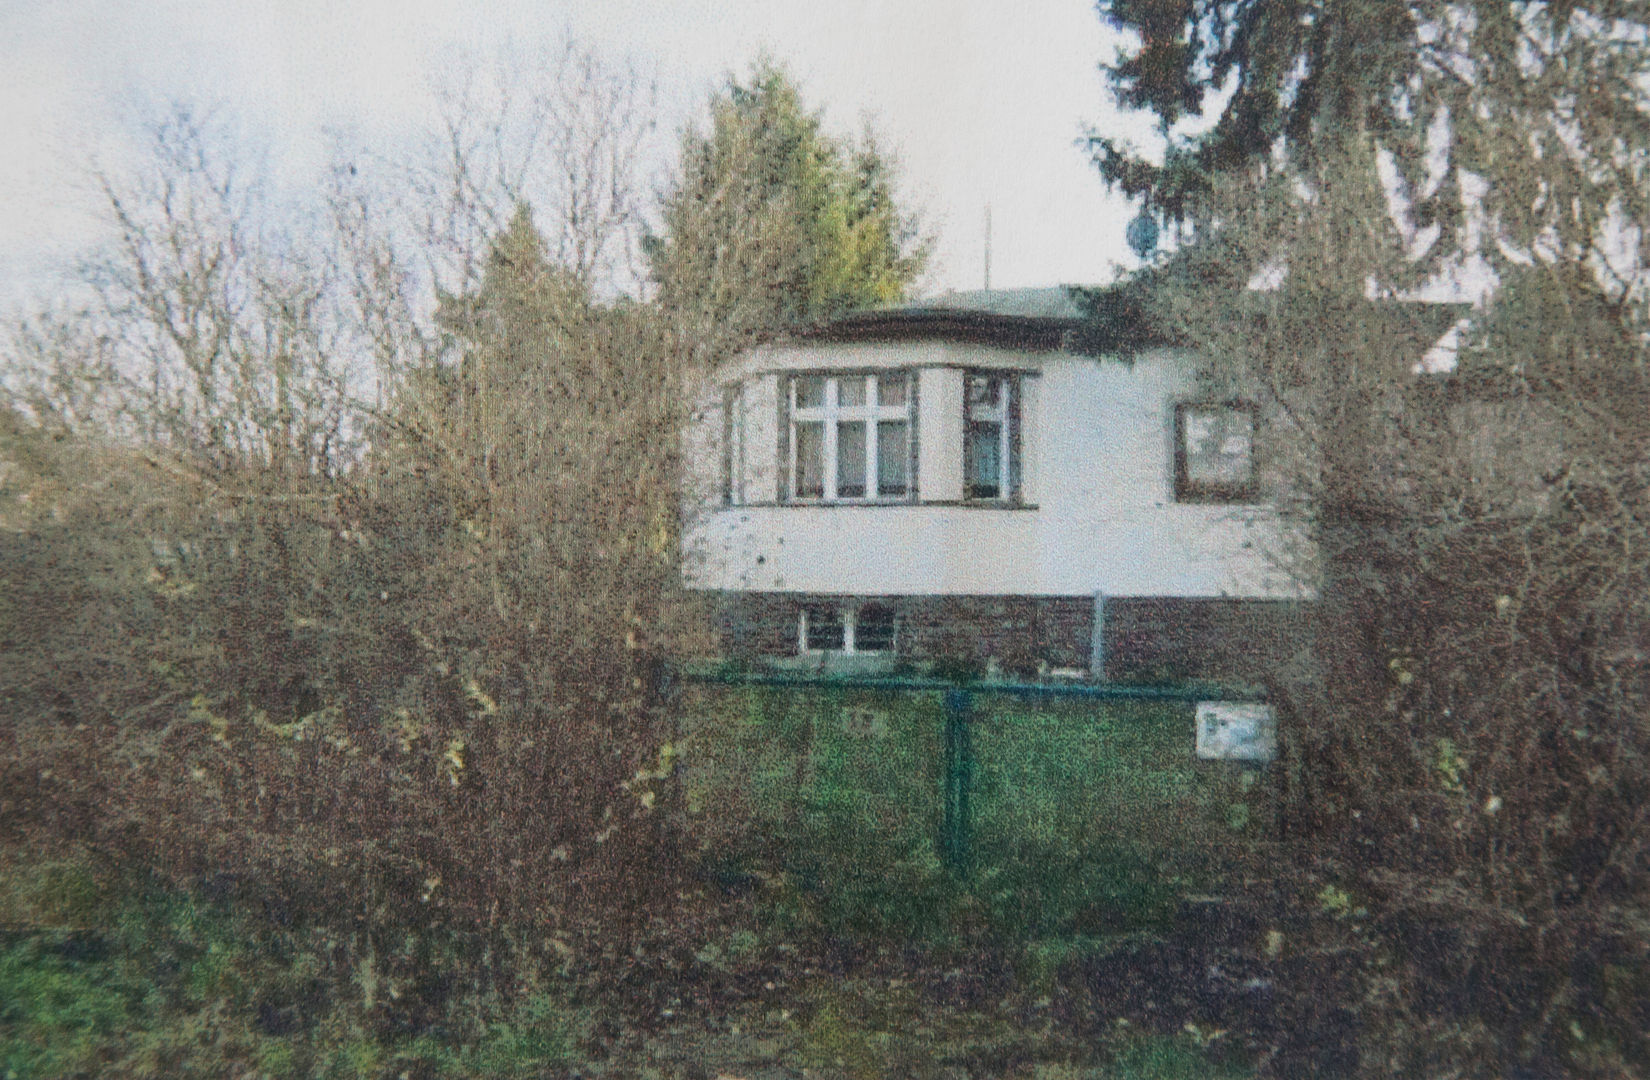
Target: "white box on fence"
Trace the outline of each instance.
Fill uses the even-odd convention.
[[[1205,759],[1270,762],[1276,755],[1276,725],[1274,709],[1269,705],[1260,703],[1208,701],[1196,705],[1196,756]]]

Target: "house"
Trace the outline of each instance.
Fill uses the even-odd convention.
[[[1086,313],[1077,292],[1059,287],[954,294],[905,306],[854,313],[758,347],[713,374],[689,431],[690,482],[685,554],[688,585],[715,594],[724,651],[729,658],[852,669],[962,665],[969,670],[1118,679],[1256,677],[1297,650],[1305,588],[1297,577],[1304,547],[1267,504],[1267,418],[1255,401],[1209,394],[1200,383],[1195,356],[1163,346],[1128,357],[1082,355],[1075,346]]]

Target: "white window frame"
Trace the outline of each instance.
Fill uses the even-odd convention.
[[[1253,504],[1259,497],[1258,465],[1255,446],[1260,430],[1260,412],[1255,404],[1239,399],[1219,401],[1179,401],[1174,404],[1173,460],[1174,497],[1176,502],[1194,504]],[[1241,416],[1246,418],[1248,439],[1245,460],[1245,475],[1241,480],[1219,481],[1192,478],[1193,449],[1189,441],[1192,418],[1195,413],[1211,414],[1222,420],[1226,417]]]
[[[964,372],[963,405],[963,496],[966,501],[989,503],[1018,503],[1022,500],[1023,481],[1019,450],[1023,409],[1020,372],[983,369],[973,369]],[[999,463],[998,493],[995,497],[974,495],[968,460],[969,426],[976,421],[998,423]],[[975,379],[998,380],[1003,388],[997,405],[975,405],[970,398],[971,381]]]
[[[913,451],[916,437],[915,379],[911,371],[871,371],[798,372],[787,377],[787,431],[788,453],[785,488],[791,501],[807,503],[839,503],[908,502],[914,500],[916,489],[916,463]],[[905,491],[883,495],[879,489],[879,423],[887,421],[903,421],[907,426]],[[843,496],[839,494],[838,460],[840,424],[862,422],[866,425],[864,496]],[[814,422],[822,423],[822,495],[802,495],[798,493],[798,424]],[[807,377],[824,379],[824,403],[816,407],[800,407],[797,400],[798,383]],[[840,403],[840,379],[862,378],[866,380],[865,404],[856,406]],[[882,405],[879,399],[884,378],[905,383],[905,400],[899,405]]]
[[[798,622],[798,654],[819,655],[829,653],[852,655],[886,656],[894,653],[898,637],[898,625],[897,620],[887,649],[859,649],[856,639],[861,606],[887,606],[883,605],[846,605],[836,608],[843,627],[843,646],[839,649],[822,649],[812,648],[808,645],[810,608],[830,608],[829,604],[806,604],[801,607]]]

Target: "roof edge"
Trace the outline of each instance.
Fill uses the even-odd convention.
[[[908,307],[858,311],[790,331],[781,338],[800,341],[900,341],[928,338],[943,338],[972,342],[1052,349],[1060,348],[1085,322],[1079,318],[1013,315],[935,307]]]

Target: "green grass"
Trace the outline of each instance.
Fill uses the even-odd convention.
[[[404,1072],[426,1077],[533,1076],[570,1059],[576,1050],[580,1016],[551,985],[505,1002],[485,993],[451,1007],[472,1017],[469,1027],[432,1036],[389,1029],[364,1000],[350,964],[338,962],[338,940],[317,927],[273,932],[228,906],[140,883],[119,888],[78,864],[8,865],[0,880],[0,1051],[0,1080],[58,1080],[95,1076],[204,1078],[230,1076],[372,1078]]]
[[[1241,1080],[1252,1075],[1252,1070],[1244,1066],[1219,1060],[1205,1043],[1193,1034],[1179,1037],[1141,1036],[1129,1040],[1116,1050],[1111,1061],[1100,1070],[1097,1080]]]
[[[72,1080],[77,1077],[244,1077],[370,1080],[393,1076],[525,1078],[552,1075],[577,1061],[587,1014],[568,1003],[573,990],[552,978],[535,986],[530,964],[512,964],[489,949],[460,954],[454,939],[433,934],[417,947],[415,967],[447,970],[472,987],[487,970],[505,970],[515,991],[507,1002],[496,987],[455,993],[439,1023],[417,1033],[386,1023],[363,999],[365,985],[374,982],[381,1003],[389,985],[387,958],[374,980],[338,957],[350,944],[337,927],[293,925],[277,931],[253,917],[254,903],[209,902],[196,895],[94,875],[83,865],[58,863],[0,867],[0,1064],[0,1080]],[[915,985],[875,978],[844,986],[837,976],[823,974],[799,980],[782,1001],[802,1017],[789,1024],[767,1018],[795,1064],[844,1070],[852,1077],[932,1076],[944,1061],[1020,1061],[1031,1051],[1082,1064],[1037,1066],[1045,1080],[1227,1080],[1243,1075],[1221,1067],[1208,1038],[1131,1036],[1126,1029],[1100,1045],[1068,1036],[1050,1049],[1015,1016],[995,1008],[934,1008]],[[742,928],[721,934],[698,950],[697,963],[728,971],[765,951],[760,934]],[[1046,941],[1035,954],[1055,966],[1076,947],[1069,941]],[[880,879],[867,873],[868,883],[841,903],[868,903]],[[272,1030],[270,1008],[290,1018]],[[944,875],[915,869],[914,877]]]

